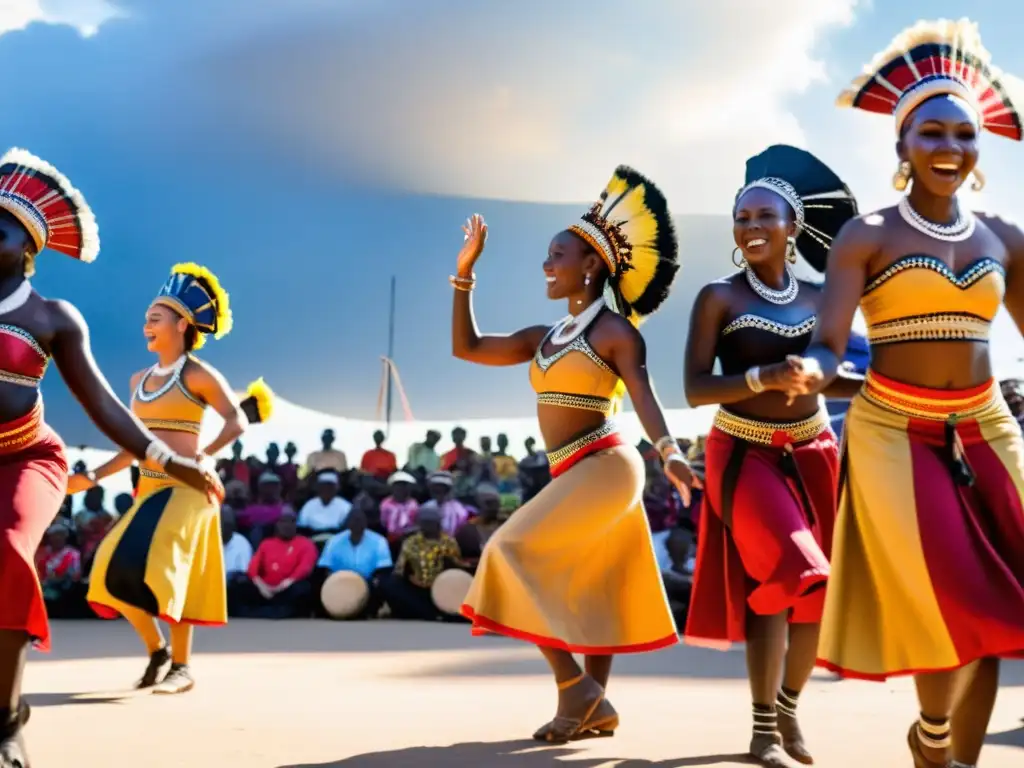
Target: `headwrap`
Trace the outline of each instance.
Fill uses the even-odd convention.
[[[677,239],[665,197],[651,181],[629,166],[619,166],[597,202],[569,230],[587,242],[604,259],[609,271],[608,291],[606,296],[609,306],[636,326],[660,307],[667,297],[679,267]]]
[[[746,183],[736,196],[736,205],[747,191],[753,188],[768,189],[783,198],[794,211],[797,228],[796,249],[817,272],[824,272],[828,253],[833,239],[845,223],[857,215],[857,203],[849,188],[831,169],[809,152],[787,145],[774,145],[746,162]]]
[[[205,336],[212,333],[217,340],[229,333],[233,325],[228,293],[222,288],[216,276],[206,268],[194,263],[182,263],[173,267],[169,278],[152,303],[168,307],[186,319],[198,332],[195,349],[200,349],[205,342]]]
[[[898,136],[911,113],[927,99],[941,95],[956,96],[966,101],[976,111],[981,127],[993,133],[1018,141],[1022,140],[1022,124],[1017,105],[1021,103],[1024,92],[1019,81],[992,66],[990,53],[983,47],[977,25],[964,17],[960,20],[921,21],[899,34],[885,50],[877,55],[864,71],[838,99],[838,105],[894,116]]]
[[[33,240],[38,251],[49,248],[88,263],[94,261],[99,251],[98,227],[93,214],[81,193],[54,167],[23,149],[12,148],[0,158],[0,207],[12,214],[25,228]]]

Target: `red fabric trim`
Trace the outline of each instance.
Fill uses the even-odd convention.
[[[924,399],[939,401],[967,399],[981,396],[993,388],[994,380],[990,379],[983,383],[976,386],[960,390],[945,390],[928,388],[896,381],[871,370],[870,377],[880,385],[907,395]]]
[[[552,479],[553,479],[566,472],[585,458],[606,449],[625,444],[625,441],[619,433],[613,433],[586,446],[549,469]]]
[[[538,646],[555,648],[569,652],[587,655],[611,655],[657,651],[679,643],[679,635],[673,634],[664,638],[646,643],[621,646],[589,646],[569,644],[558,639],[536,635],[502,625],[488,618],[477,615],[469,605],[463,604],[460,611],[463,616],[473,622],[472,633],[478,636],[486,634],[497,634],[531,643]]]
[[[179,619],[175,619],[161,613],[157,618],[162,621],[170,625],[184,625],[213,627],[226,626],[227,620],[218,622],[194,620],[185,618]],[[106,620],[114,620],[121,617],[121,613],[114,609],[108,606],[90,601],[89,606],[96,613],[99,618]]]
[[[967,658],[958,665],[949,667],[939,668],[901,669],[879,674],[871,674],[848,669],[822,658],[817,659],[815,665],[839,675],[844,678],[872,682],[884,682],[890,678],[912,676],[941,672],[951,672],[962,668],[982,658],[993,657],[1015,659],[1024,659],[1024,651],[1015,649],[996,651],[977,656]]]

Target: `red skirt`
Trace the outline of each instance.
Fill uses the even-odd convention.
[[[698,535],[698,547],[693,589],[684,640],[689,644],[722,647],[745,640],[747,611],[763,616],[787,612],[791,623],[818,623],[822,617],[836,507],[839,466],[839,447],[824,412],[804,421],[786,424],[751,421],[720,409],[707,440],[705,494]]]
[[[58,513],[65,497],[68,469],[63,442],[42,420],[41,403],[31,413],[15,421],[0,425],[0,595],[0,629],[25,631],[42,651],[50,650],[50,635],[44,600],[34,561],[35,555],[46,531]]]

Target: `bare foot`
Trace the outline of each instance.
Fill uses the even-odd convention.
[[[800,768],[800,764],[790,757],[783,748],[778,737],[756,734],[751,738],[750,749],[750,754],[758,760],[761,765],[771,768]]]
[[[798,720],[780,711],[777,714],[778,729],[783,741],[783,747],[789,756],[804,765],[814,765],[814,760],[806,748]]]

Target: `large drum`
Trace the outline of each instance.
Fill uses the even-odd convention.
[[[433,583],[431,590],[431,595],[434,603],[438,610],[445,614],[452,615],[458,615],[468,593],[473,579],[469,573],[456,569],[449,569],[442,572]]]
[[[350,571],[340,571],[333,574],[326,579],[321,590],[321,600],[327,614],[334,619],[350,619],[359,616],[365,608],[369,599],[369,587],[364,579],[357,573]]]

